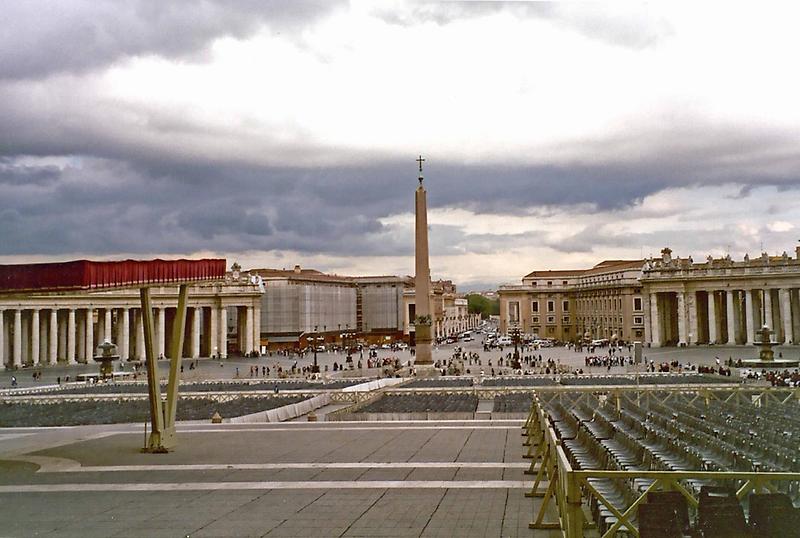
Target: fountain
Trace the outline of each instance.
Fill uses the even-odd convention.
[[[779,369],[793,367],[797,367],[800,361],[796,359],[775,358],[773,348],[778,342],[771,340],[770,336],[774,332],[765,324],[758,333],[761,337],[760,341],[753,344],[760,347],[758,359],[746,359],[742,361],[744,367],[764,368],[774,368]]]
[[[100,363],[100,374],[103,379],[113,376],[113,361],[120,358],[117,352],[117,346],[109,341],[105,341],[97,347],[93,360]]]

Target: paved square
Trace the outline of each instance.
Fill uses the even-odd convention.
[[[449,536],[531,537],[551,535],[528,530],[535,503],[523,496],[530,483],[523,470],[529,465],[522,457],[521,421],[490,421],[468,422],[428,421],[423,422],[297,423],[230,425],[181,424],[179,449],[166,455],[139,453],[144,433],[133,425],[7,430],[0,439],[0,515],[3,536],[117,536],[121,537],[330,536],[340,537]]]

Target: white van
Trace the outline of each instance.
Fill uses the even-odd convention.
[[[512,341],[510,337],[506,336],[501,336],[503,337],[498,338],[496,343],[500,346],[507,346],[512,345]]]

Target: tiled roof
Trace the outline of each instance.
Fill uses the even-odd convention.
[[[585,276],[620,270],[641,268],[644,264],[644,260],[605,260],[588,269],[564,270],[556,270],[534,271],[522,278],[527,279],[534,278],[567,277],[576,277]]]

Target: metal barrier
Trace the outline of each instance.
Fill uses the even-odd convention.
[[[522,429],[525,450],[523,457],[531,459],[530,467],[524,473],[536,476],[531,490],[525,493],[526,497],[542,498],[541,504],[534,511],[534,520],[528,525],[532,529],[560,530],[564,538],[582,538],[588,529],[596,528],[596,524],[584,513],[592,497],[617,519],[601,536],[605,538],[612,537],[619,531],[638,537],[640,532],[632,519],[636,516],[638,506],[643,503],[650,492],[664,490],[679,491],[693,508],[698,508],[699,500],[686,481],[711,480],[735,484],[737,498],[741,500],[749,493],[777,492],[776,482],[800,481],[800,473],[782,472],[671,471],[578,470],[573,468],[540,398],[538,392],[534,397],[531,409]],[[707,404],[715,400],[724,401],[739,400],[759,407],[763,405],[800,404],[800,388],[757,388],[749,386],[739,388],[658,386],[646,388],[623,388],[593,387],[594,391],[615,398],[618,410],[624,392],[637,392],[636,397],[652,397],[651,391],[667,392],[666,401],[674,394],[680,392],[696,392],[695,398],[705,398]],[[635,493],[635,500],[622,512],[592,484],[592,479],[620,479],[632,482],[636,479],[652,480],[649,486]],[[585,387],[562,388],[562,393],[582,393],[574,403],[592,392]],[[562,397],[555,391],[546,391],[549,397]],[[553,509],[557,510],[557,517],[553,517]]]

